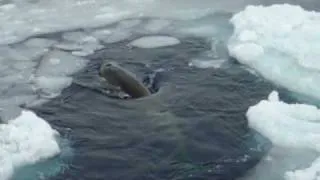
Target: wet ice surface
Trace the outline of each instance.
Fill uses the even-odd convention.
[[[86,60],[80,57],[76,57],[69,53],[57,50],[49,51],[49,48],[55,41],[47,39],[31,39],[23,44],[8,46],[1,46],[0,51],[2,52],[0,56],[2,68],[0,79],[1,84],[0,95],[1,98],[0,107],[4,109],[8,106],[13,106],[28,105],[47,97],[54,97],[60,94],[61,90],[68,86],[72,81],[71,75],[85,66]]]
[[[83,27],[98,27],[112,23],[122,19],[143,16],[152,16],[170,18],[189,19],[199,17],[215,11],[224,7],[225,3],[223,1],[219,2],[220,6],[215,5],[214,8],[207,8],[204,12],[203,10],[204,4],[195,3],[187,4],[179,2],[175,5],[181,6],[181,9],[177,9],[177,6],[173,6],[171,2],[163,2],[144,0],[138,3],[135,1],[128,0],[114,1],[86,0],[84,1],[72,0],[70,1],[59,2],[51,1],[40,1],[36,3],[20,1],[16,3],[9,3],[0,6],[0,22],[2,22],[2,28],[0,31],[0,44],[6,44],[20,41],[30,36],[39,34],[64,30],[75,29]],[[160,22],[155,23],[147,28],[152,31],[166,25],[166,23]],[[232,10],[245,5],[244,4],[238,3],[229,3]],[[126,26],[134,26],[136,22],[129,22],[132,24],[126,23]]]
[[[260,132],[271,140],[274,145],[274,149],[264,160],[264,162],[257,166],[257,171],[253,172],[247,179],[256,179],[258,175],[259,179],[270,179],[303,180],[311,180],[319,178],[319,168],[320,134],[319,129],[320,111],[316,106],[304,104],[291,104],[283,102],[279,98],[278,92],[273,91],[266,100],[262,100],[257,104],[250,107],[246,114],[249,121],[249,126]]]
[[[151,33],[155,33],[160,31],[164,29],[169,26],[170,26],[171,22],[169,20],[163,19],[155,19],[153,20],[152,20],[145,25],[144,28],[146,31],[147,32]]]
[[[173,37],[165,36],[146,36],[148,37],[143,37],[135,40],[130,43],[130,45],[141,48],[157,48],[161,47],[170,46],[174,45],[179,44],[179,39]]]
[[[55,45],[55,47],[64,50],[70,50],[74,51],[72,53],[73,55],[82,56],[86,56],[93,53],[97,50],[101,49],[103,47],[99,42],[99,40],[92,36],[84,32],[67,32],[62,35],[63,41]]]
[[[195,59],[195,60],[190,61],[188,65],[190,66],[194,66],[200,68],[219,68],[223,65],[222,64],[226,62],[227,61],[222,59],[218,60],[219,59],[215,60],[199,60]]]
[[[56,130],[52,129],[48,123],[43,119],[36,115],[31,111],[24,110],[17,118],[9,120],[7,124],[0,124],[0,163],[1,161],[0,173],[1,179],[5,180],[9,180],[17,169],[23,166],[30,165],[43,160],[57,156],[61,150],[57,142],[60,135]]]
[[[230,21],[235,27],[234,33],[230,40],[228,47],[230,54],[242,63],[258,71],[265,78],[294,92],[308,96],[312,98],[320,99],[320,85],[318,79],[320,79],[320,64],[318,60],[320,49],[319,33],[320,21],[320,13],[311,11],[306,11],[299,6],[285,5],[274,5],[269,7],[257,6],[249,6],[243,11],[235,15]]]
[[[235,57],[239,62],[254,70],[260,75],[274,83],[295,93],[295,95],[307,97],[305,100],[311,101],[316,104],[319,104],[320,92],[318,79],[320,78],[319,64],[317,58],[319,54],[319,33],[318,28],[320,24],[320,16],[319,12],[305,10],[299,6],[284,4],[285,5],[259,6],[248,6],[245,10],[238,13],[233,16],[230,21],[234,26],[234,32],[229,41],[228,48],[231,56]],[[244,179],[265,179],[308,180],[319,179],[319,139],[320,141],[319,126],[320,110],[315,106],[301,103],[293,104],[282,102],[279,98],[277,92],[272,92],[269,96],[268,100],[263,100],[259,103],[250,107],[247,114],[250,126],[270,139],[274,143],[274,148],[261,164],[259,164],[255,170]],[[283,151],[288,153],[281,153]]]

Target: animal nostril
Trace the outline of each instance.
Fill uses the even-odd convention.
[[[113,65],[110,63],[108,63],[104,66],[109,67]]]

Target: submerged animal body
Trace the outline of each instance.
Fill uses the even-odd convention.
[[[106,80],[109,84],[113,86],[112,89],[114,88],[116,90],[121,90],[126,93],[132,98],[139,98],[147,96],[149,96],[151,93],[147,87],[141,82],[139,81],[135,75],[131,72],[119,66],[117,63],[113,62],[106,62],[108,63],[103,63],[100,68],[99,75],[100,76]]]

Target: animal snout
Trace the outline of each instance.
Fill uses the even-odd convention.
[[[107,67],[111,67],[112,65],[112,63],[108,63],[104,65]]]

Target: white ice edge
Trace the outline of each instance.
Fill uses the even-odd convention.
[[[228,46],[229,54],[234,57],[240,62],[254,69],[267,79],[292,91],[301,94],[320,100],[320,63],[319,59],[320,55],[320,13],[311,11],[307,11],[299,6],[284,4],[278,4],[270,6],[248,6],[242,11],[234,15],[230,21],[234,25],[234,30],[233,34],[229,40]]]
[[[288,104],[279,100],[278,93],[274,90],[266,100],[262,100],[257,104],[250,107],[249,108],[246,114],[250,127],[256,130],[269,139],[276,146],[297,149],[313,150],[319,152],[320,152],[320,110],[316,107],[312,105],[302,104]],[[317,173],[320,167],[319,159],[316,159],[307,169],[301,169],[289,170],[284,174],[285,180],[312,180],[316,178],[320,178],[319,174]]]
[[[21,115],[16,118],[11,120],[6,124],[0,124],[0,168],[0,176],[2,180],[9,180],[12,175],[17,168],[27,165],[33,164],[38,162],[55,156],[60,153],[60,148],[56,139],[59,138],[59,134],[56,130],[52,129],[50,125],[44,120],[31,111],[27,110],[22,110]]]
[[[210,68],[215,68],[217,69],[221,67],[223,63],[224,63],[228,60],[222,59],[208,60],[204,59],[206,60],[200,59],[195,59],[191,60],[188,64],[189,66],[193,66],[199,68],[205,68],[203,69]]]
[[[157,48],[161,47],[170,46],[176,45],[180,43],[179,39],[173,37],[167,36],[144,36],[146,37],[142,37],[131,42],[130,45],[141,48]]]

